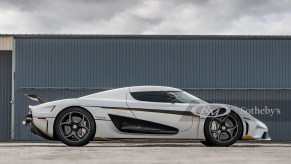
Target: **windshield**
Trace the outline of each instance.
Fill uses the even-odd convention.
[[[175,91],[170,93],[174,93],[176,95],[176,99],[178,103],[188,103],[203,104],[207,103],[207,102],[199,98],[188,93],[184,91]]]

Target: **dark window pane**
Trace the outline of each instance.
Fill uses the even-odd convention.
[[[150,91],[148,92],[131,92],[132,97],[137,100],[143,101],[156,102],[171,102],[171,100],[167,97],[167,93],[162,91]]]
[[[181,103],[188,103],[201,104],[206,103],[208,102],[204,101],[203,100],[188,93],[184,91],[173,91],[175,92],[170,92],[168,93],[172,93],[176,95],[176,102]]]

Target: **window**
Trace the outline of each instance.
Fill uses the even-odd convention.
[[[156,102],[171,102],[171,100],[167,97],[167,93],[163,91],[148,91],[146,92],[131,92],[132,97],[137,100],[143,101]]]
[[[188,93],[184,91],[173,91],[175,92],[171,92],[174,93],[176,95],[176,99],[178,103],[190,103],[201,104],[208,103],[204,101],[203,100]]]
[[[137,100],[142,101],[154,102],[158,102],[171,103],[171,99],[168,97],[168,93],[172,93],[175,94],[177,103],[187,103],[202,104],[207,103],[207,102],[184,91],[147,91],[145,92],[131,92],[132,97]]]

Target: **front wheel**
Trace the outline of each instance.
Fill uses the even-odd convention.
[[[242,135],[243,131],[243,126],[241,121],[239,117],[236,113],[232,112],[228,114],[229,115],[218,117],[208,117],[205,122],[204,128],[204,132],[206,140],[206,141],[201,142],[205,145],[208,146],[222,146],[226,147],[231,145],[235,143],[238,139],[239,140]]]
[[[75,107],[71,108],[69,108],[64,110],[57,116],[54,127],[57,138],[65,144],[69,146],[83,146],[87,144],[94,138],[95,134],[96,126],[93,118],[89,112],[81,108]]]

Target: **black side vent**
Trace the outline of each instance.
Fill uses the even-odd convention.
[[[176,128],[161,124],[143,120],[121,116],[113,115],[109,114],[109,116],[117,129],[122,132],[130,133],[134,133],[153,134],[176,134],[178,133],[178,129]]]
[[[245,135],[247,135],[249,130],[249,125],[245,120],[246,126],[246,131]]]

